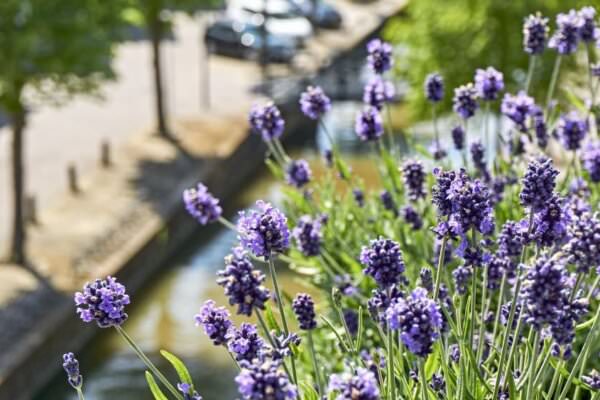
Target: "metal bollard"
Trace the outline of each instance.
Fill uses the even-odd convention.
[[[76,168],[74,164],[69,164],[67,169],[68,181],[69,190],[74,194],[79,194],[80,190],[78,182],[78,177]]]
[[[102,167],[104,168],[108,168],[111,166],[112,162],[111,158],[110,143],[106,140],[101,143],[101,155],[100,162]]]

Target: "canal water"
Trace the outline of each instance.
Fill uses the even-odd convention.
[[[124,327],[162,370],[171,372],[170,366],[163,361],[158,353],[159,349],[166,349],[183,359],[189,368],[199,391],[205,400],[221,400],[238,398],[237,389],[233,380],[236,373],[235,367],[224,348],[214,346],[199,327],[194,326],[194,316],[204,301],[211,299],[222,305],[227,304],[222,288],[215,283],[216,272],[223,267],[223,259],[237,242],[235,233],[224,228],[205,228],[213,230],[196,241],[193,241],[163,269],[161,274],[131,298],[132,304],[128,309],[129,319]],[[79,356],[83,375],[86,400],[127,400],[150,399],[151,395],[144,379],[144,366],[116,333],[107,329]],[[362,176],[368,186],[375,185],[378,179],[372,156],[357,150],[365,147],[357,143],[353,133],[354,117],[361,106],[355,102],[336,104],[330,115],[329,130],[341,145],[354,171]],[[265,199],[277,204],[280,199],[281,183],[274,181],[268,173],[262,172],[236,199],[235,209],[242,209],[250,206],[258,199]],[[77,399],[74,391],[69,388],[62,370],[55,378],[34,400],[66,400]],[[280,277],[284,288],[289,294],[309,290],[290,273],[282,273]],[[317,175],[322,171],[319,153],[314,150],[306,150],[298,155],[308,159]],[[328,147],[325,135],[321,131],[316,138],[317,148]],[[421,136],[417,141],[426,144],[431,137]],[[234,315],[235,323],[245,320]],[[450,142],[445,134],[445,144]]]

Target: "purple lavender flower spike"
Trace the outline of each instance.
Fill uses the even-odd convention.
[[[432,203],[436,206],[438,215],[441,216],[449,216],[452,212],[452,201],[450,198],[450,190],[452,183],[456,177],[456,172],[452,171],[444,171],[439,168],[434,168],[433,173],[436,179],[436,183],[432,189]]]
[[[600,391],[600,373],[596,370],[592,370],[589,374],[585,375],[582,376],[581,379],[584,383],[593,389],[593,390]]]
[[[521,294],[525,302],[526,322],[537,328],[541,328],[546,325],[553,323],[563,310],[566,305],[568,288],[567,283],[567,272],[563,264],[552,259],[542,256],[528,269]]]
[[[534,211],[540,210],[546,207],[549,200],[553,195],[556,184],[556,178],[560,172],[554,167],[551,159],[544,157],[539,157],[531,161],[528,165],[522,181],[522,190],[520,194],[520,203],[525,207],[529,207]]]
[[[501,113],[514,122],[523,133],[527,130],[526,123],[527,117],[531,115],[534,109],[535,105],[533,98],[527,95],[524,91],[520,91],[516,96],[509,93],[505,93],[501,106]]]
[[[525,237],[527,230],[527,226],[515,221],[507,221],[503,226],[498,236],[498,253],[503,256],[512,257],[516,258],[520,256],[523,247],[525,243]]]
[[[292,303],[292,307],[295,314],[299,323],[300,329],[305,330],[311,330],[315,329],[317,324],[315,318],[316,316],[314,308],[314,304],[313,300],[311,296],[305,293],[298,293]]]
[[[499,94],[504,88],[504,83],[503,74],[492,67],[488,67],[487,69],[477,69],[475,76],[475,87],[480,98],[486,101],[492,101],[497,99]]]
[[[283,213],[269,203],[260,200],[256,202],[257,210],[240,211],[240,218],[237,226],[242,247],[249,249],[256,257],[263,257],[267,259],[274,253],[283,253],[288,249],[290,233],[287,224],[287,219]]]
[[[472,267],[460,266],[453,270],[452,274],[455,286],[456,291],[459,295],[463,295],[467,293],[467,289],[469,281],[472,275]]]
[[[532,118],[532,123],[535,133],[536,139],[538,146],[542,149],[546,148],[549,139],[548,128],[544,116],[542,109],[537,105],[532,108],[530,114]]]
[[[300,103],[302,113],[311,119],[316,120],[320,118],[331,109],[331,101],[329,98],[319,86],[314,87],[309,85],[306,90],[301,94]]]
[[[545,18],[539,13],[529,15],[525,20],[523,27],[523,45],[525,52],[531,55],[537,55],[542,54],[545,48],[549,33],[548,18]]]
[[[568,263],[575,266],[578,273],[585,274],[592,268],[600,267],[600,219],[586,211],[580,217],[575,217],[567,227],[567,236],[570,238],[563,248]]]
[[[286,168],[285,175],[286,182],[294,187],[301,188],[310,182],[312,174],[311,170],[307,161],[302,159],[291,161]]]
[[[598,141],[588,143],[586,146],[585,146],[581,156],[583,166],[588,173],[592,182],[600,182],[600,142]]]
[[[408,160],[404,162],[402,168],[403,180],[408,192],[408,198],[412,201],[416,201],[421,198],[425,198],[426,194],[424,189],[425,173],[422,162],[415,160]]]
[[[564,240],[566,236],[567,219],[564,201],[554,194],[547,202],[546,206],[535,214],[533,224],[533,228],[531,238],[536,241],[540,247],[549,247],[561,244]]]
[[[200,309],[200,313],[195,316],[196,326],[202,326],[206,335],[212,340],[214,345],[219,346],[227,343],[228,338],[227,335],[232,325],[229,311],[224,307],[216,307],[215,301],[211,300],[207,300]]]
[[[370,314],[374,321],[383,325],[385,325],[385,312],[390,305],[395,299],[404,295],[400,289],[395,285],[388,289],[374,289],[368,301],[367,306]]]
[[[465,134],[464,128],[460,125],[456,125],[456,126],[452,128],[451,133],[454,146],[456,150],[461,150],[464,148]]]
[[[480,177],[482,177],[486,182],[490,181],[491,177],[487,170],[487,165],[485,159],[485,149],[481,141],[477,140],[472,143],[470,147],[471,157],[474,165]]]
[[[196,187],[184,190],[183,194],[183,198],[186,209],[190,215],[196,219],[202,226],[215,221],[222,215],[222,209],[219,204],[219,200],[212,195],[202,183],[198,183]]]
[[[128,316],[125,312],[125,306],[130,304],[130,299],[126,292],[125,286],[117,282],[114,277],[109,276],[104,280],[97,279],[84,285],[82,292],[75,293],[74,298],[76,306],[76,310],[80,317],[85,322],[90,322],[95,321],[100,328],[104,328],[120,326],[127,320]]]
[[[230,328],[226,336],[228,349],[234,355],[236,360],[239,361],[245,360],[251,362],[254,360],[261,358],[261,352],[265,349],[265,344],[262,338],[258,334],[256,326],[249,323],[243,322],[237,330],[235,327]]]
[[[423,225],[423,221],[420,214],[411,206],[409,205],[405,206],[401,209],[401,214],[403,218],[407,224],[411,225],[413,230],[417,230],[421,229]]]
[[[244,400],[272,399],[281,400],[294,400],[298,398],[297,388],[290,382],[286,373],[280,369],[282,360],[270,360],[250,362],[244,360],[240,362],[241,371],[235,379],[238,386],[238,391]]]
[[[357,115],[355,126],[355,131],[358,137],[363,141],[377,141],[382,135],[384,130],[381,116],[377,109],[373,107],[367,107]]]
[[[398,215],[398,211],[396,205],[392,196],[391,193],[386,190],[383,190],[380,194],[380,198],[383,205],[384,209],[390,211],[396,216]]]
[[[356,369],[354,374],[347,373],[339,374],[334,374],[331,376],[328,388],[329,393],[338,393],[333,399],[338,400],[380,400],[380,395],[377,377],[371,370],[362,367]]]
[[[364,208],[364,195],[363,191],[357,188],[356,188],[352,191],[354,199],[357,205],[362,208],[363,206]]]
[[[178,383],[177,388],[183,395],[183,400],[202,400],[202,397],[194,390],[193,386],[187,383]]]
[[[457,235],[463,235],[471,229],[475,229],[485,235],[491,234],[494,228],[494,224],[493,215],[491,207],[491,196],[487,187],[479,179],[473,180],[461,169],[459,173],[452,182],[449,189],[448,198],[451,203],[452,211],[449,221],[449,225],[452,229],[453,233]]]
[[[343,311],[343,315],[344,321],[347,327],[349,332],[351,336],[356,336],[358,332],[358,327],[359,323],[358,318],[358,313],[352,309],[344,309]]]
[[[374,76],[367,84],[364,89],[363,98],[364,103],[375,108],[380,111],[381,111],[384,105],[392,101],[395,95],[395,89],[392,83],[383,79],[379,76]]]
[[[367,61],[370,68],[377,74],[382,74],[391,69],[393,65],[392,46],[388,43],[376,38],[371,40],[367,45],[367,53],[368,51]]]
[[[577,49],[580,38],[580,32],[581,20],[578,14],[575,10],[571,10],[566,14],[562,13],[557,15],[556,19],[557,29],[552,37],[550,38],[548,46],[556,50],[561,55],[566,55],[574,53]]]
[[[505,272],[510,270],[512,265],[511,260],[507,257],[497,256],[493,255],[495,256],[491,256],[487,262],[488,271],[487,282],[487,289],[492,291],[497,290],[500,286],[500,281],[502,277]]]
[[[237,313],[242,315],[251,316],[254,308],[265,309],[265,303],[270,299],[270,291],[262,285],[266,278],[264,274],[259,270],[254,269],[244,250],[240,247],[237,247],[232,250],[232,254],[225,257],[225,268],[217,272],[218,277],[217,284],[224,287],[225,294],[229,300],[229,304],[238,306]]]
[[[251,110],[248,118],[253,132],[262,136],[263,141],[267,142],[280,137],[283,133],[285,125],[285,122],[281,115],[280,110],[271,101],[264,106],[254,105]]]
[[[299,250],[307,257],[316,256],[320,253],[322,239],[321,222],[318,218],[313,220],[310,216],[304,215],[299,219],[298,224],[293,230],[292,234],[298,245]]]
[[[413,354],[422,357],[427,357],[432,351],[433,344],[439,336],[439,332],[442,325],[442,316],[439,305],[433,300],[427,297],[427,291],[419,287],[413,291],[409,297],[405,298],[400,297],[393,302],[386,312],[386,318],[389,325],[392,329],[400,331],[400,337],[402,341]]]
[[[588,6],[579,10],[578,14],[580,21],[579,32],[579,36],[582,41],[588,43],[592,42],[596,42],[600,36],[600,31],[597,26],[595,21],[596,15],[596,11],[594,7]]]
[[[399,244],[389,239],[380,238],[371,241],[369,246],[363,246],[360,256],[360,262],[365,266],[364,273],[374,278],[378,285],[383,288],[388,288],[398,283],[402,280],[405,267],[401,250]]]
[[[83,382],[83,378],[80,373],[79,364],[78,360],[75,358],[74,354],[70,352],[63,355],[63,367],[67,375],[67,380],[70,385],[75,389],[81,388]]]
[[[579,115],[575,111],[561,116],[557,124],[557,133],[562,142],[566,150],[576,150],[581,147],[581,143],[588,131],[588,125],[585,119],[579,117]]]
[[[424,90],[426,99],[432,103],[436,103],[441,101],[444,96],[444,82],[442,76],[437,73],[432,73],[427,76],[425,80],[424,86]]]
[[[458,114],[461,118],[466,119],[471,118],[479,107],[479,105],[477,101],[478,97],[478,93],[476,87],[471,83],[469,83],[454,89],[453,108],[454,112]]]

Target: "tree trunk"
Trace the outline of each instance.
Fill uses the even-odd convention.
[[[164,101],[164,92],[162,75],[161,49],[162,29],[159,14],[155,14],[149,18],[148,25],[152,48],[153,75],[155,90],[155,101],[157,125],[158,134],[164,137],[168,137],[169,133],[166,120],[166,113]]]
[[[23,265],[26,260],[26,232],[24,224],[24,198],[25,176],[25,166],[23,160],[25,118],[25,114],[24,110],[21,106],[18,111],[11,114],[12,138],[12,166],[13,200],[13,221],[12,240],[10,257],[10,261],[17,264]]]

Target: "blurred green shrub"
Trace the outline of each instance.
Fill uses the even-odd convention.
[[[555,17],[557,13],[587,5],[600,6],[599,0],[548,0],[540,1],[518,0],[412,0],[403,14],[392,19],[385,28],[384,36],[404,50],[397,59],[396,71],[398,76],[408,80],[411,86],[410,101],[412,118],[430,117],[422,92],[422,84],[427,74],[437,71],[443,75],[446,85],[445,108],[451,104],[453,88],[473,80],[475,68],[493,66],[504,73],[508,91],[514,91],[523,84],[528,66],[528,56],[522,49],[522,30],[514,28],[521,24],[525,16],[538,11],[550,19],[551,33],[555,26]],[[532,83],[533,94],[545,90],[553,65],[555,52],[548,50],[537,64],[537,73]]]

